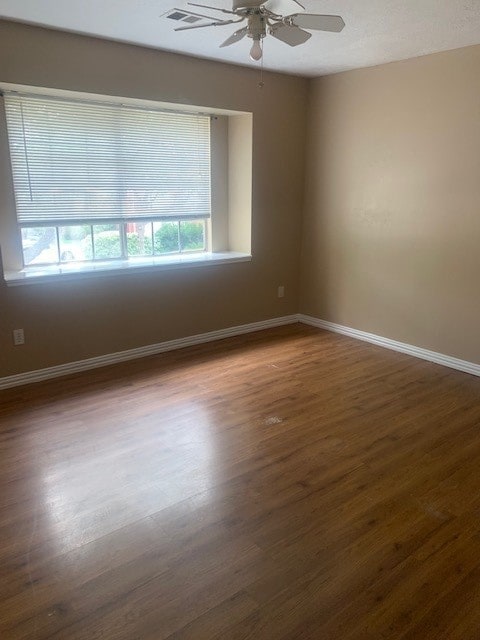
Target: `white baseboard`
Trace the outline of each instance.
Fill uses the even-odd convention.
[[[137,348],[55,366],[0,378],[0,390],[28,384],[113,364],[191,346],[209,342],[225,338],[298,322],[298,316],[295,314],[232,327],[172,340]]]
[[[364,341],[480,377],[480,364],[470,362],[359,330],[355,329],[302,314],[292,315],[246,324],[172,340],[137,348],[37,370],[0,378],[0,390],[14,387],[88,370],[186,347],[214,341],[220,339],[299,322]]]
[[[386,338],[380,336],[319,319],[308,315],[298,314],[298,321],[302,323],[344,335],[416,357],[467,373],[480,377],[480,364],[470,362],[411,345]]]

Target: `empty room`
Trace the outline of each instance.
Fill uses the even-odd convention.
[[[480,4],[475,0],[265,0],[180,0],[0,0],[0,639],[9,640],[478,640],[480,635]]]

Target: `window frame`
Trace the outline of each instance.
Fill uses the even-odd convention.
[[[178,255],[208,252],[210,246],[208,229],[210,218],[163,217],[139,218],[108,218],[94,221],[90,219],[80,220],[75,224],[53,223],[39,223],[35,225],[24,223],[17,223],[21,235],[24,229],[33,229],[42,227],[55,229],[55,242],[58,260],[52,261],[38,261],[25,264],[25,248],[22,241],[22,251],[23,269],[37,268],[41,266],[63,265],[69,263],[90,263],[123,261],[140,258],[160,257],[166,255]],[[90,232],[91,242],[92,258],[88,259],[62,259],[60,229],[77,226],[90,227]],[[119,257],[95,257],[95,233],[93,227],[98,226],[111,226],[118,226],[120,253]],[[136,255],[128,253],[128,232],[127,228],[129,224],[141,224],[152,225],[151,235],[152,253],[145,253]],[[178,251],[155,252],[155,245],[154,238],[155,234],[154,227],[155,223],[168,223],[177,225],[178,241]],[[198,249],[188,249],[182,247],[181,236],[181,224],[187,222],[203,224],[203,247]]]
[[[252,160],[253,114],[249,112],[168,103],[157,100],[110,96],[68,90],[0,83],[0,256],[4,279],[7,285],[11,286],[102,275],[189,268],[251,260],[252,188]],[[77,262],[71,263],[63,262],[52,265],[30,265],[24,268],[20,226],[17,220],[5,114],[2,97],[2,90],[46,94],[98,101],[111,101],[148,107],[153,104],[162,109],[185,112],[202,112],[211,116],[211,193],[212,205],[211,216],[205,226],[206,252],[189,252],[122,259]],[[231,183],[235,189],[230,190]]]

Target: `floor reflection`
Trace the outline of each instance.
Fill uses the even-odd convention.
[[[139,519],[150,516],[173,504],[192,497],[206,495],[215,483],[215,435],[206,410],[198,403],[183,403],[143,417],[141,432],[136,432],[135,416],[122,420],[120,435],[116,437],[114,424],[79,429],[73,447],[66,442],[59,457],[59,442],[51,456],[45,456],[42,462],[45,505],[58,546],[62,552],[77,547]]]

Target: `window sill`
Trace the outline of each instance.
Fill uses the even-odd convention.
[[[177,269],[192,268],[229,263],[251,261],[251,255],[237,252],[219,252],[216,253],[188,254],[150,258],[137,258],[121,261],[109,261],[85,264],[79,263],[67,263],[62,265],[38,266],[31,266],[17,272],[8,271],[4,272],[4,278],[8,286],[16,286],[73,280],[102,276],[114,276],[120,274],[150,272]]]

